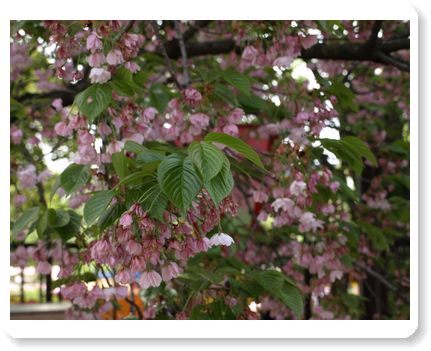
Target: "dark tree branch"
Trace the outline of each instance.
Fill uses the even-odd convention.
[[[165,59],[166,65],[171,76],[178,88],[181,90],[181,86],[177,79],[174,69],[170,60],[171,57],[170,57],[168,52],[167,45],[164,40],[161,36],[160,34],[158,25],[156,21],[152,21],[151,24],[154,31],[159,42],[159,45],[161,49],[163,55]],[[174,43],[177,43],[176,39]]]
[[[188,64],[187,51],[185,46],[185,42],[181,28],[179,21],[175,21],[175,27],[177,39],[179,42],[182,60],[183,71],[184,79],[184,87],[188,87],[190,83],[190,77],[188,68]]]
[[[393,291],[399,295],[402,300],[408,303],[409,301],[408,297],[405,296],[402,292],[400,288],[394,285],[387,280],[384,276],[367,266],[361,263],[357,262],[353,264],[359,268],[366,272],[368,274],[376,278],[377,279],[384,285],[389,289]]]
[[[190,39],[197,33],[198,33],[200,29],[204,28],[209,25],[212,21],[208,20],[203,20],[199,21],[194,21],[194,23],[190,25],[189,29],[188,29],[184,32],[183,37],[184,41],[186,42]]]
[[[395,38],[384,41],[377,40],[374,47],[371,48],[368,41],[364,43],[327,43],[317,44],[308,49],[302,49],[299,57],[305,60],[315,59],[330,60],[361,61],[368,61],[393,66],[405,72],[409,72],[409,63],[395,58],[389,54],[400,50],[409,49],[411,44],[407,33],[399,38]],[[188,58],[197,56],[227,54],[233,51],[240,55],[243,49],[236,45],[235,41],[231,39],[224,39],[212,41],[200,42],[185,42],[197,32],[191,30],[193,27],[184,32],[183,36],[185,43],[185,49]],[[17,101],[22,102],[34,98],[38,99],[43,98],[62,98],[64,107],[72,104],[76,94],[85,89],[88,85],[85,78],[77,84],[66,90],[56,91],[39,94],[25,94],[17,98]],[[175,39],[164,43],[158,31],[157,24],[152,24],[155,32],[161,43],[161,46],[159,54],[165,57],[168,69],[175,84],[181,89],[181,87],[173,71],[172,65],[169,59],[175,60],[182,57],[179,42]],[[199,25],[202,29],[207,21],[199,21]]]
[[[368,41],[368,45],[372,48],[376,46],[378,38],[378,34],[380,30],[382,27],[383,21],[379,20],[375,20],[373,25],[370,37]]]
[[[299,57],[305,60],[316,59],[335,60],[358,61],[369,61],[384,64],[392,64],[382,59],[378,53],[381,52],[388,54],[395,51],[410,48],[410,42],[408,38],[396,39],[385,41],[377,41],[371,48],[369,42],[361,43],[327,43],[317,44],[308,49],[302,49]],[[235,41],[231,39],[223,39],[214,41],[200,42],[192,42],[186,43],[186,49],[189,57],[208,55],[226,54],[234,51],[239,54],[242,52],[242,48],[236,45]],[[175,60],[181,57],[181,50],[177,40],[166,42],[166,50],[168,57]],[[402,67],[398,65],[397,67],[404,71],[408,71],[407,67]]]

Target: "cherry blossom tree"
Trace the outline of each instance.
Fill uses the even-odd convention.
[[[11,265],[18,266],[34,265],[48,285],[47,301],[51,301],[51,290],[59,287],[62,298],[72,301],[66,317],[74,319],[400,319],[409,318],[409,22],[398,21],[15,21],[11,25]],[[66,165],[60,172],[51,165],[62,161]],[[51,278],[53,265],[61,267],[57,276]]]

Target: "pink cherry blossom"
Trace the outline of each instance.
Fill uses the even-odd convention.
[[[258,55],[258,50],[253,46],[249,45],[244,48],[244,49],[241,57],[243,61],[245,61],[251,64],[254,64]]]
[[[109,51],[106,57],[106,60],[109,65],[118,65],[124,62],[124,60],[122,52],[118,49],[114,49],[110,51]]]
[[[314,232],[318,229],[324,228],[323,227],[323,221],[316,219],[314,214],[310,212],[304,212],[301,216],[299,220],[300,224],[298,228],[301,233],[312,231]]]
[[[161,272],[163,281],[167,282],[168,281],[175,278],[176,277],[181,273],[181,270],[177,264],[178,263],[172,262],[169,263],[161,267]]]
[[[135,73],[139,71],[141,69],[139,65],[134,62],[129,61],[124,64],[124,67],[130,71],[131,73]]]
[[[184,96],[185,98],[187,103],[192,106],[197,106],[200,102],[202,100],[202,96],[200,93],[200,92],[193,88],[188,88],[184,90]]]
[[[97,50],[102,49],[103,45],[102,42],[98,36],[97,33],[93,32],[87,37],[86,46],[86,48],[92,52],[96,51]]]
[[[201,129],[199,130],[204,129],[209,126],[210,117],[205,114],[201,113],[197,113],[190,116],[190,123],[195,127]]]
[[[275,212],[278,212],[281,208],[283,211],[287,211],[294,207],[294,203],[291,199],[287,198],[278,198],[280,199],[276,199],[271,205]]]
[[[111,73],[108,71],[102,68],[96,68],[96,67],[91,69],[89,77],[92,84],[93,83],[99,84],[103,84],[105,83],[111,79]]]
[[[294,180],[289,187],[289,190],[291,194],[297,196],[302,196],[304,193],[305,188],[306,190],[306,183],[302,181],[300,181]]]
[[[65,122],[57,122],[54,128],[56,134],[59,136],[67,137],[71,135],[72,133],[71,129],[68,126]]]
[[[105,57],[102,53],[98,52],[94,52],[96,53],[92,53],[88,58],[88,63],[90,66],[91,67],[99,67],[103,65],[106,61]]]
[[[157,287],[161,284],[162,280],[162,278],[158,272],[154,271],[146,271],[141,274],[141,276],[138,280],[139,285],[143,288],[146,289],[150,287]]]
[[[15,194],[13,201],[15,206],[20,206],[26,202],[27,201],[27,197],[26,196],[21,194],[17,194],[16,196]]]
[[[219,245],[225,246],[229,246],[234,243],[234,239],[232,237],[225,233],[220,233],[212,236],[209,243],[210,245],[210,247],[215,246],[221,246]]]
[[[17,174],[20,189],[26,189],[35,187],[37,180],[36,167],[32,164],[30,164],[26,166],[18,169]]]
[[[41,261],[37,263],[36,271],[39,273],[44,274],[46,275],[51,274],[52,266],[49,262],[45,261]]]
[[[22,130],[13,125],[11,128],[11,139],[13,144],[20,144],[22,140],[23,134]]]

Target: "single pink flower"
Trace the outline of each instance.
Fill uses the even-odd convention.
[[[181,270],[179,266],[174,262],[170,262],[169,264],[162,266],[161,271],[162,277],[164,281],[168,281],[175,278],[176,277],[181,273]]]
[[[107,55],[106,60],[109,65],[118,65],[124,62],[123,54],[122,54],[121,50],[117,49],[114,49],[110,51],[109,52]]]
[[[111,78],[111,73],[108,71],[102,68],[92,68],[89,76],[91,83],[102,84],[103,84],[110,80]]]
[[[98,33],[92,32],[87,38],[86,44],[86,48],[92,52],[94,52],[99,49],[102,49],[102,42],[99,38],[97,34]]]
[[[150,287],[157,287],[161,284],[162,280],[162,278],[158,272],[154,271],[150,271],[148,272],[143,272],[138,280],[139,285],[144,289],[146,289]]]
[[[221,246],[219,245],[225,246],[229,246],[234,243],[234,239],[232,237],[227,234],[223,233],[219,233],[211,237],[210,242],[210,246]]]
[[[130,227],[133,222],[133,218],[132,215],[127,212],[125,212],[121,217],[119,223],[121,226],[125,228]]]

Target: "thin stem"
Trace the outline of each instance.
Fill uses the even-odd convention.
[[[186,48],[184,40],[182,31],[181,30],[181,26],[179,21],[174,21],[175,25],[176,35],[179,42],[181,52],[184,80],[184,84],[182,84],[186,87],[188,87],[190,83],[190,77],[188,67],[188,61]]]
[[[151,25],[153,29],[160,44],[159,43],[163,56],[164,56],[168,71],[172,77],[176,86],[181,90],[182,88],[176,77],[176,75],[173,67],[170,60],[169,56],[167,52],[166,46],[164,41],[160,34],[158,25],[156,21],[151,21]]]

